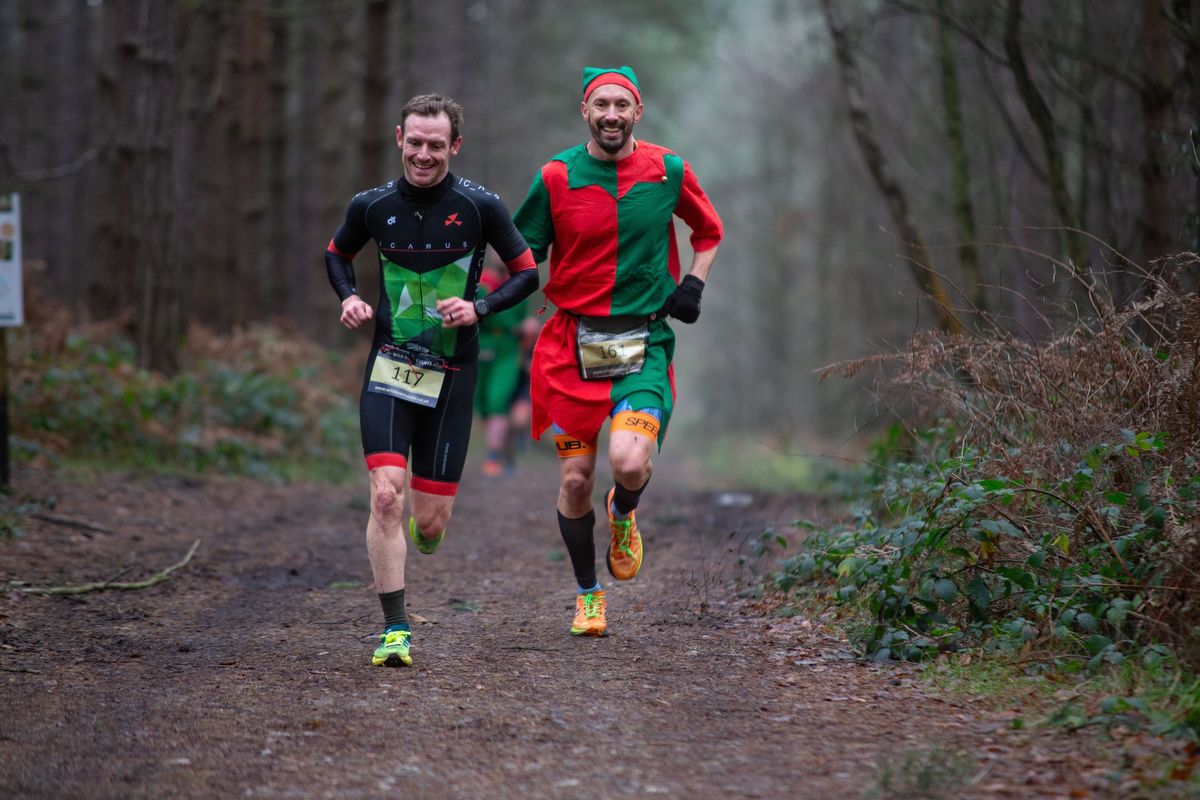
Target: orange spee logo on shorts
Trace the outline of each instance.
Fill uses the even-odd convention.
[[[622,430],[631,432],[648,438],[657,441],[661,425],[658,419],[648,413],[636,411],[625,411],[614,415],[611,425],[611,430],[615,431]]]
[[[595,443],[588,443],[564,433],[554,435],[556,451],[559,458],[567,458],[592,454],[595,452]]]

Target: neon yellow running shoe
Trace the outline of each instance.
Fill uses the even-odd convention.
[[[603,589],[576,595],[576,609],[571,631],[572,635],[581,636],[603,636],[606,629],[606,602]]]
[[[437,537],[431,538],[427,538],[417,529],[414,518],[410,517],[409,532],[410,538],[418,550],[424,554],[432,554],[436,550],[443,540],[445,535],[445,529]]]
[[[615,579],[623,581],[629,580],[636,576],[642,564],[643,558],[643,543],[636,519],[636,512],[631,512],[626,520],[613,519],[612,504],[615,486],[606,496],[606,508],[610,526],[611,538],[606,555],[606,562],[610,573]]]
[[[395,630],[381,634],[379,647],[375,649],[372,659],[372,665],[379,666],[399,667],[411,665],[410,644],[411,632],[406,630]]]

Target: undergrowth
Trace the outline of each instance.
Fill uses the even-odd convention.
[[[344,480],[355,464],[358,430],[350,372],[334,355],[278,327],[260,326],[223,337],[193,326],[183,353],[185,368],[172,378],[136,368],[133,344],[118,323],[76,325],[61,307],[34,317],[10,339],[10,410],[15,460],[36,463],[81,463],[155,471],[217,472],[275,479]]]
[[[1192,677],[1200,667],[1200,622],[1197,618],[1200,503],[1200,296],[1178,283],[1158,278],[1144,299],[1120,311],[1091,294],[1094,314],[1052,341],[1034,342],[994,329],[988,336],[952,337],[933,333],[917,336],[905,352],[870,359],[891,368],[883,394],[902,392],[909,408],[921,410],[878,442],[870,456],[865,492],[842,523],[811,527],[800,552],[781,561],[769,580],[777,591],[841,603],[861,613],[856,639],[869,658],[923,660],[966,650],[996,654],[1024,669],[1090,679],[1123,671],[1138,676],[1136,692],[1111,694],[1080,716],[1062,712],[1074,724],[1138,724],[1154,732],[1200,736],[1200,684]],[[1173,263],[1175,277],[1194,271],[1197,259],[1189,256]],[[849,375],[866,364],[860,361],[840,367]]]

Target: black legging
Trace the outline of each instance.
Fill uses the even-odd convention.
[[[365,456],[388,453],[404,456],[408,459],[408,468],[414,477],[440,482],[457,484],[462,476],[471,431],[477,364],[473,359],[463,363],[453,364],[446,372],[440,397],[435,407],[427,408],[385,394],[369,391],[365,380],[360,397],[360,424],[363,447]],[[378,351],[373,349],[365,371],[369,377]]]

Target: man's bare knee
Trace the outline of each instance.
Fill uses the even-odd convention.
[[[631,489],[639,488],[649,479],[652,469],[650,448],[635,441],[627,446],[610,449],[609,458],[614,480]]]
[[[443,532],[448,524],[450,516],[449,509],[434,509],[422,510],[419,514],[415,509],[413,516],[416,527],[424,538],[430,539],[435,538]]]
[[[561,494],[573,504],[577,504],[589,500],[594,487],[594,473],[575,470],[567,470],[561,475],[560,490]]]
[[[389,482],[379,482],[372,486],[371,512],[386,530],[394,529],[403,516],[404,500],[403,492]]]

